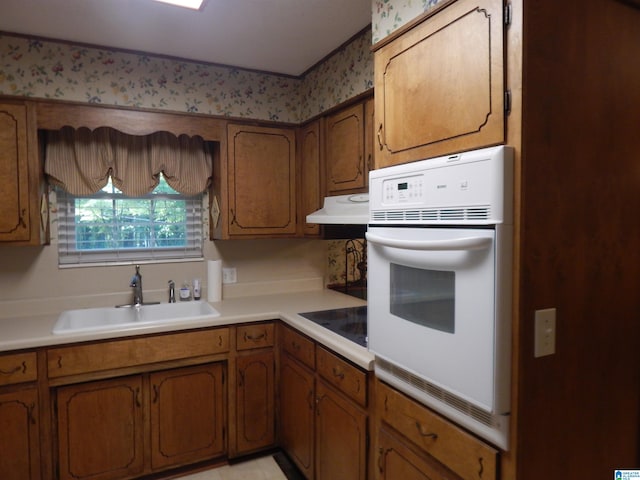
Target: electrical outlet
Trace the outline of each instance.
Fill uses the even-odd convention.
[[[535,326],[534,355],[535,358],[555,354],[556,322],[556,308],[550,308],[536,311],[534,320]]]
[[[223,268],[222,270],[223,276],[222,280],[223,284],[227,284],[236,283],[237,281],[237,275],[236,268]]]

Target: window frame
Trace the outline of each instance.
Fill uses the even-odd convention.
[[[57,220],[58,264],[60,268],[99,265],[111,265],[141,263],[161,263],[191,261],[203,261],[203,237],[204,213],[203,202],[204,194],[192,196],[182,194],[173,190],[174,193],[151,193],[136,197],[131,197],[124,195],[113,187],[113,192],[102,191],[89,195],[73,195],[55,186],[57,210]],[[177,247],[165,247],[97,249],[77,250],[76,233],[77,226],[75,212],[77,199],[110,199],[115,203],[116,199],[139,200],[150,200],[149,210],[152,210],[152,201],[170,199],[186,202],[187,217],[184,224],[186,229],[186,245]]]

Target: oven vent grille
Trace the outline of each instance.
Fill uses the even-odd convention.
[[[418,222],[428,222],[432,223],[443,222],[457,222],[480,221],[486,221],[491,219],[491,210],[490,205],[481,205],[479,206],[469,206],[442,208],[409,209],[405,210],[379,210],[371,212],[371,218],[372,222],[409,222],[413,223]]]
[[[450,406],[483,424],[493,428],[498,426],[498,421],[492,414],[445,390],[383,359],[376,357],[375,362],[375,368],[383,370],[416,389]]]

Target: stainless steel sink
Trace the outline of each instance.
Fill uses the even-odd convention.
[[[132,328],[176,321],[186,321],[217,317],[221,314],[208,303],[200,301],[133,306],[124,308],[111,307],[68,310],[61,313],[53,329],[53,334],[65,334],[79,332],[101,331]]]

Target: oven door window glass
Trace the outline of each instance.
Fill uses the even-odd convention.
[[[422,326],[449,333],[455,333],[455,272],[417,268],[391,263],[390,268],[390,310],[392,314],[404,319]]]

